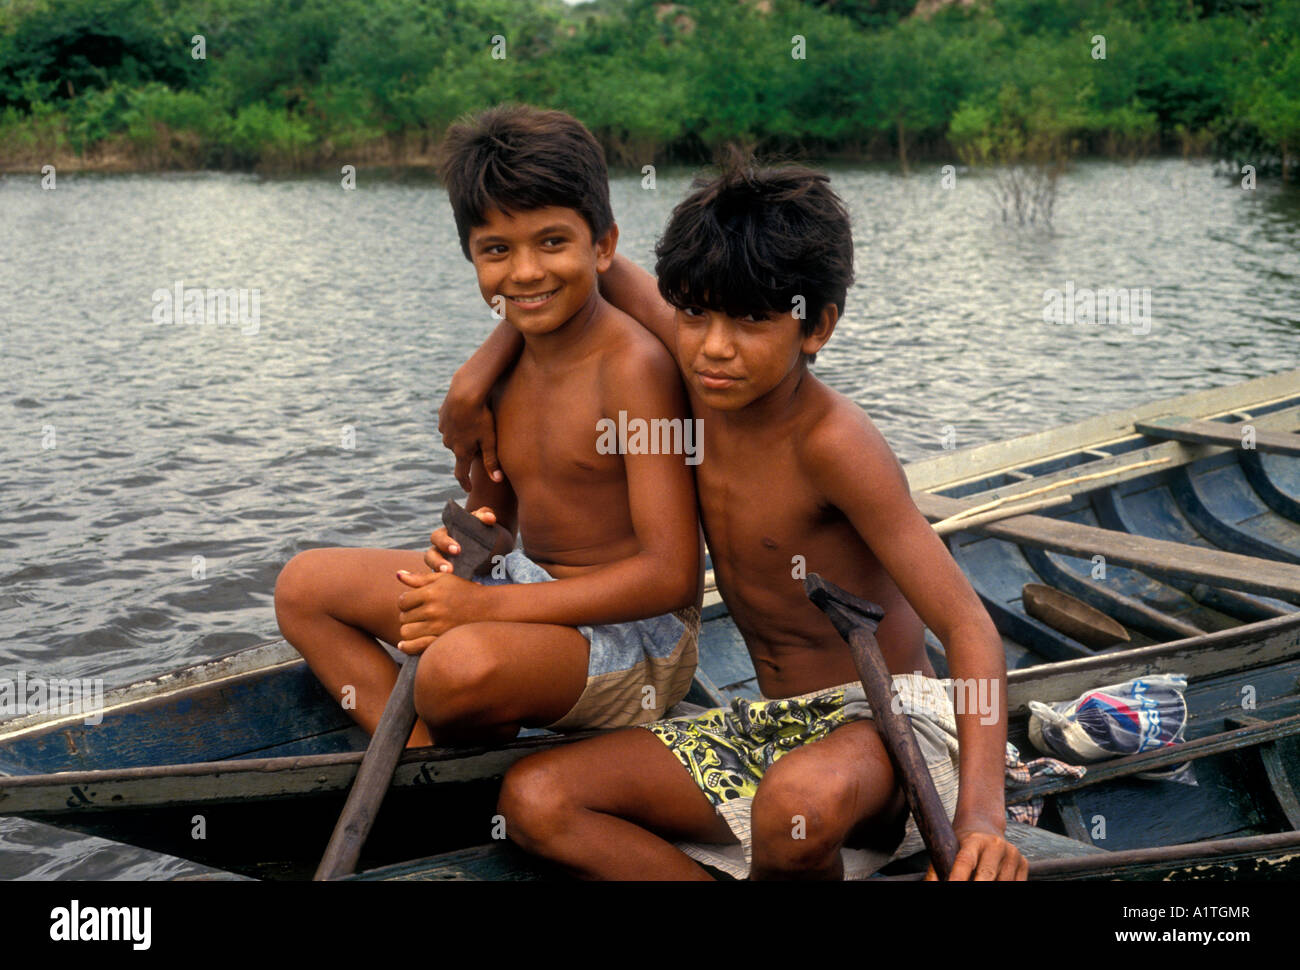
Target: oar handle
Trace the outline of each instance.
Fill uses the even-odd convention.
[[[894,764],[909,805],[939,878],[946,881],[953,866],[958,847],[958,841],[917,742],[909,718],[894,708],[895,694],[891,676],[885,664],[874,636],[864,628],[856,628],[848,636],[848,644],[878,729]]]
[[[891,760],[938,877],[946,881],[950,874],[958,848],[958,842],[921,752],[909,719],[894,707],[895,693],[892,679],[873,633],[884,614],[881,608],[825,580],[816,573],[808,573],[804,585],[809,597],[827,616],[848,645],[880,735]]]
[[[414,689],[419,657],[410,656],[401,664],[395,686],[390,694],[354,781],[347,800],[314,877],[319,882],[354,873],[356,864],[415,723]],[[454,502],[449,501],[443,511],[443,521],[450,535],[462,548],[453,561],[453,574],[467,580],[491,557],[496,537],[496,528],[486,525]]]

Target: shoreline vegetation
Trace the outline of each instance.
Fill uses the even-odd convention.
[[[430,167],[446,126],[463,113],[512,99],[569,111],[592,128],[614,168],[708,161],[730,143],[781,156],[843,161],[893,161],[903,173],[919,162],[1026,168],[1041,184],[1081,155],[1126,158],[1175,153],[1221,160],[1291,180],[1300,164],[1300,0],[694,0],[602,0],[574,6],[552,0],[0,0],[0,173],[39,173],[47,164],[62,172],[254,171],[270,174],[315,172],[345,166]]]

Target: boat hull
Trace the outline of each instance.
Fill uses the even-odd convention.
[[[932,518],[1099,472],[1109,477],[1069,488],[1073,501],[1050,514],[1025,515],[950,535],[947,542],[1004,635],[1009,669],[1010,738],[1030,757],[1024,718],[1027,700],[1069,700],[1090,688],[1158,672],[1183,673],[1190,679],[1188,739],[1216,737],[1250,723],[1279,721],[1300,712],[1300,457],[1232,448],[1214,426],[1205,443],[1161,437],[1172,413],[1237,428],[1244,414],[1268,434],[1300,428],[1300,370],[929,459],[906,467],[919,508]],[[366,740],[287,643],[277,641],[122,688],[106,696],[102,724],[87,724],[75,715],[33,715],[0,723],[0,815],[24,816],[265,878],[306,878],[314,867],[358,767]],[[1124,853],[1205,840],[1256,838],[1300,828],[1300,748],[1292,735],[1240,745],[1197,761],[1197,788],[1125,777],[1051,795],[1043,822],[1078,845]],[[405,753],[362,862],[369,867],[479,845],[490,839],[498,781],[515,759],[573,738],[536,732],[498,749],[422,749]],[[706,605],[698,674],[688,700],[704,707],[759,695],[755,674],[739,634],[715,595]],[[1024,587],[1043,582],[1101,610],[1126,628],[1132,647],[1103,649],[1079,642],[1024,610]],[[1123,859],[1105,876],[1080,871],[1060,878],[1188,878],[1208,872],[1260,876],[1294,872],[1291,849],[1272,847],[1264,855],[1177,862]],[[931,637],[927,647],[941,675],[947,671],[942,646]]]

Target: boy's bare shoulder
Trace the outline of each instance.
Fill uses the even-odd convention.
[[[847,397],[812,378],[815,383],[810,389],[814,392],[806,421],[797,440],[800,462],[811,480],[826,494],[839,494],[847,481],[870,482],[877,488],[886,485],[908,488],[901,464],[887,441],[863,409]]]
[[[628,314],[606,303],[602,325],[605,340],[600,362],[602,377],[611,382],[635,381],[644,382],[648,379],[678,381],[677,364],[661,342]]]

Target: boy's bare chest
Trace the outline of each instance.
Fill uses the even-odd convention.
[[[828,525],[827,511],[804,474],[799,469],[792,450],[784,448],[709,451],[706,440],[704,459],[697,471],[703,525],[716,560],[726,560],[732,570],[757,573],[790,572],[792,557],[807,553],[808,544]]]
[[[602,413],[601,402],[594,383],[570,379],[550,382],[534,377],[507,382],[496,402],[499,458],[508,477],[518,485],[522,475],[601,475],[622,470],[621,460],[617,454],[606,454],[599,448]]]
[[[809,471],[800,464],[795,448],[776,445],[756,451],[709,450],[706,438],[705,459],[696,473],[702,518],[717,583],[752,651],[839,642],[832,628],[806,598],[803,581],[809,573],[817,572],[876,602],[896,602],[897,592],[873,553],[843,511],[831,505],[813,484]]]

